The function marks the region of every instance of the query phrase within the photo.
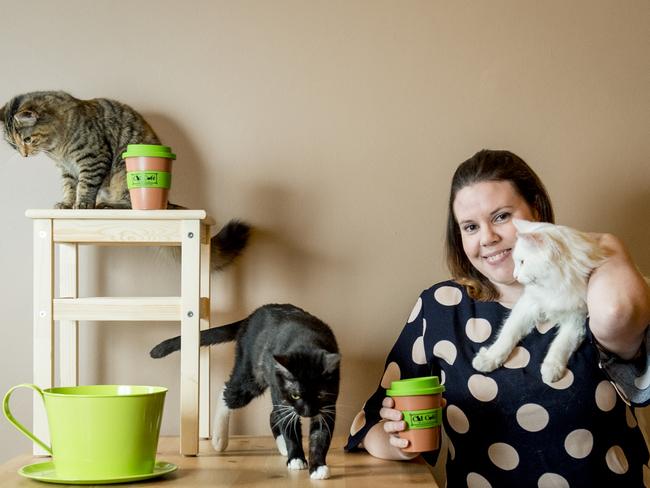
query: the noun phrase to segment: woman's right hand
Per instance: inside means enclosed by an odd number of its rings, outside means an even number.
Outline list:
[[[403,416],[401,411],[394,409],[395,404],[393,399],[390,397],[385,397],[382,403],[382,407],[379,412],[380,416],[384,421],[382,424],[384,430],[389,436],[389,443],[393,446],[402,449],[408,447],[409,443],[408,439],[403,439],[398,436],[398,433],[406,429],[406,423],[403,419]]]

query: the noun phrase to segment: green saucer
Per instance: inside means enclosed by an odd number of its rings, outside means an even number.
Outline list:
[[[178,469],[178,466],[172,463],[161,461],[155,463],[153,472],[145,474],[119,477],[108,479],[63,479],[57,475],[52,461],[47,462],[37,463],[25,466],[19,469],[18,473],[22,476],[39,481],[51,483],[84,485],[87,484],[111,484],[132,482],[150,479],[170,473]]]

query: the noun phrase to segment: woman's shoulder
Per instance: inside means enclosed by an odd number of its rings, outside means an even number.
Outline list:
[[[503,313],[507,311],[499,302],[493,301],[482,301],[476,300],[470,297],[465,287],[454,280],[445,280],[437,283],[424,290],[419,296],[418,303],[421,304],[422,309],[428,311],[426,315],[432,314],[437,315],[442,314],[447,315],[451,314],[457,317],[480,317],[491,318],[496,316],[500,318]]]
[[[441,305],[452,306],[458,305],[464,302],[473,301],[473,300],[468,294],[465,287],[453,280],[446,280],[437,283],[422,291],[419,297],[424,301],[441,304]]]

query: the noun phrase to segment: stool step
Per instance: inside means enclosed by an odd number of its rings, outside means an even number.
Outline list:
[[[87,298],[58,298],[53,300],[53,320],[61,320],[78,321],[82,320],[97,321],[177,321],[181,320],[181,297],[89,297]]]

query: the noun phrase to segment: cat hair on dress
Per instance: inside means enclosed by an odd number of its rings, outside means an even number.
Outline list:
[[[518,237],[512,255],[514,262],[514,278],[524,286],[524,291],[504,323],[494,343],[488,347],[481,347],[471,365],[480,372],[490,372],[504,364],[519,341],[530,333],[537,324],[548,322],[557,327],[557,332],[541,365],[541,375],[544,382],[549,383],[557,381],[563,377],[571,354],[577,350],[585,335],[585,321],[587,314],[587,285],[590,273],[606,259],[606,254],[592,235],[565,226],[514,219]]]
[[[287,466],[289,470],[309,469],[311,479],[325,479],[330,477],[329,468],[326,464],[326,457],[334,430],[340,374],[340,353],[332,330],[318,318],[291,304],[268,304],[257,309],[249,317],[234,323],[201,331],[199,343],[203,346],[236,340],[235,363],[230,376],[218,400],[211,443],[218,452],[227,448],[230,410],[246,406],[251,400],[270,389],[272,404],[270,426],[280,454],[287,456]],[[163,341],[150,351],[151,358],[160,358],[180,349],[181,342],[179,336]],[[301,437],[301,418],[310,418],[309,439],[309,463],[305,458]]]
[[[126,182],[126,168],[122,156],[128,144],[160,144],[160,140],[152,128],[140,114],[128,105],[111,99],[101,98],[82,100],[62,91],[37,91],[15,96],[0,108],[0,123],[6,142],[24,157],[44,153],[55,162],[62,174],[63,200],[55,204],[55,208],[66,209],[81,209],[106,208],[131,209],[131,201]],[[213,269],[218,270],[230,264],[242,251],[247,244],[250,228],[248,224],[238,220],[231,220],[211,239],[211,261]],[[168,208],[185,208],[169,202]]]

